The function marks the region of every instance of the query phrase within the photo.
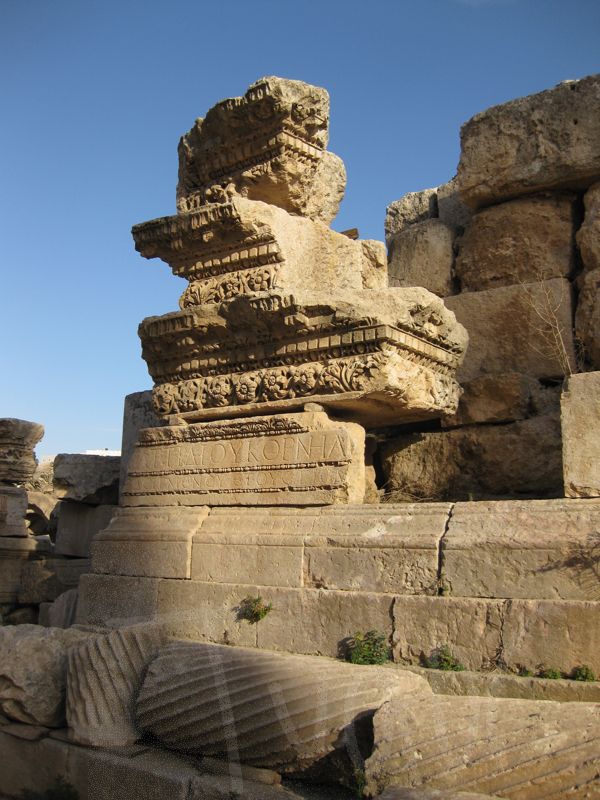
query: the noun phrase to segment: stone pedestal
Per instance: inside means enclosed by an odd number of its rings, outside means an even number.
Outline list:
[[[277,415],[239,420],[142,430],[131,460],[122,502],[125,506],[213,505],[323,505],[342,502],[362,502],[365,490],[364,429],[357,424],[332,421],[324,412],[306,412],[299,414]]]

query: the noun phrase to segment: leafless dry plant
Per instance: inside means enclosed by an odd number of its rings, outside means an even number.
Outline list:
[[[552,358],[556,360],[565,379],[579,370],[573,350],[569,345],[570,336],[559,316],[564,297],[564,284],[561,284],[560,292],[553,292],[551,281],[545,280],[541,274],[538,282],[539,292],[534,295],[530,284],[521,282],[521,286],[527,294],[529,307],[534,311],[538,321],[532,323],[532,327],[539,336],[539,345],[532,344],[532,349],[544,358]]]

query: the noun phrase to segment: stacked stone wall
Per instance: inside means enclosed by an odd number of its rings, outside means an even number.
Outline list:
[[[467,122],[461,130],[461,156],[456,178],[440,187],[407,194],[387,207],[386,224],[390,284],[403,287],[421,285],[440,296],[470,333],[467,356],[457,375],[464,391],[456,414],[443,420],[438,428],[420,425],[389,430],[379,449],[384,497],[394,500],[449,500],[563,496],[564,427],[561,423],[561,396],[571,375],[600,369],[600,120],[596,112],[600,98],[600,76],[591,76],[579,81],[567,81],[547,91],[488,109]],[[578,497],[578,490],[569,489],[571,479],[565,474],[566,495]],[[597,492],[597,486],[590,492],[588,476],[583,479],[585,497]],[[569,450],[564,468],[568,472],[572,457]]]

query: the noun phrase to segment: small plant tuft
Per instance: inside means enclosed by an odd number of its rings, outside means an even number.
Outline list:
[[[518,676],[521,677],[533,677],[534,674],[531,670],[524,666],[519,666],[518,671]]]
[[[437,647],[433,652],[430,657],[424,659],[424,663],[427,668],[445,671],[464,671],[465,667],[454,656],[447,645]]]
[[[563,678],[563,674],[560,670],[550,667],[542,667],[538,673],[538,677],[541,678],[553,680],[558,680]]]
[[[20,796],[20,800],[79,800],[79,794],[73,785],[60,775],[49,788],[41,792],[30,790],[23,790]]]
[[[586,682],[593,682],[597,680],[596,676],[592,669],[587,665],[579,665],[572,670],[570,677],[572,680]]]
[[[356,768],[354,771],[354,778],[355,784],[354,791],[357,798],[365,798],[366,781],[366,777],[364,769]]]
[[[352,638],[348,641],[348,659],[351,663],[364,665],[371,664],[384,664],[391,659],[386,635],[380,631],[374,630],[370,630],[366,632],[356,632]]]
[[[239,620],[245,620],[252,624],[256,624],[266,616],[273,608],[272,603],[265,604],[261,596],[254,597],[248,596],[240,602],[237,615]]]

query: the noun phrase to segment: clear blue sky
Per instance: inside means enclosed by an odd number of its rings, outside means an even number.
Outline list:
[[[0,78],[3,117],[0,126],[1,345],[0,368],[0,414],[42,422],[47,429],[37,455],[119,447],[123,396],[151,385],[140,351],[136,327],[143,317],[175,310],[183,285],[160,260],[146,261],[134,252],[130,225],[175,211],[178,137],[216,101],[243,93],[250,83],[269,73],[326,86],[332,96],[330,148],[344,159],[348,174],[347,193],[334,229],[359,228],[362,238],[382,238],[386,205],[404,193],[444,182],[453,176],[459,156],[459,125],[486,107],[600,70],[600,0],[227,0],[0,0]]]

